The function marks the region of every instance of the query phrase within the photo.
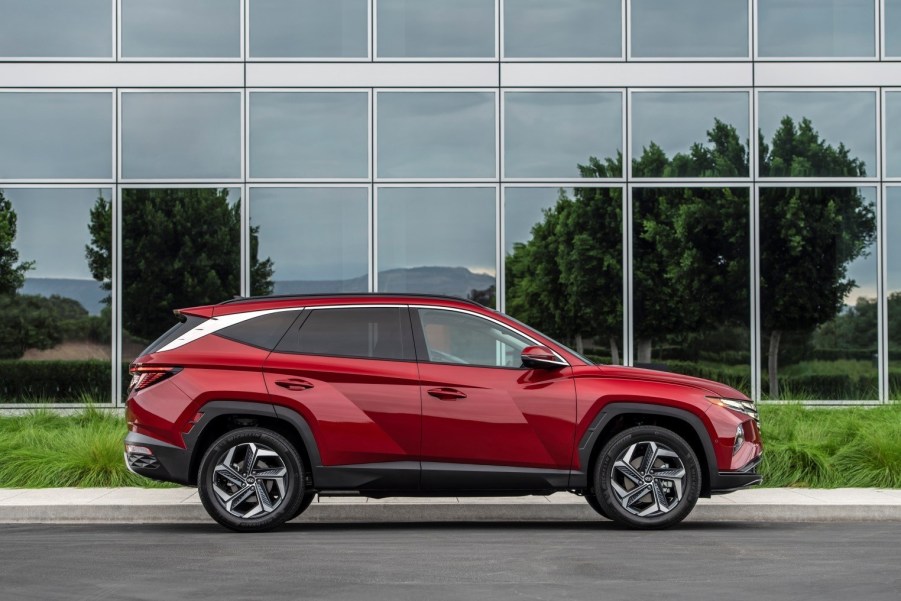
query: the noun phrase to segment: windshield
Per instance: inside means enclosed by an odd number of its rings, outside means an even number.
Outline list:
[[[502,315],[515,323],[528,333],[542,337],[549,340],[556,345],[564,349],[571,354],[575,356],[588,365],[595,365],[595,363],[583,355],[547,335],[540,332],[507,314],[502,314]],[[494,311],[497,313],[501,314],[500,312]]]

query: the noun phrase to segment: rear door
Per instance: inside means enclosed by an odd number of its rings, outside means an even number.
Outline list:
[[[417,489],[419,482],[419,458],[421,427],[421,407],[418,374],[408,308],[404,306],[355,306],[310,308],[288,332],[264,364],[264,379],[274,403],[292,408],[305,417],[316,438],[323,466],[316,470],[318,488],[381,490]]]

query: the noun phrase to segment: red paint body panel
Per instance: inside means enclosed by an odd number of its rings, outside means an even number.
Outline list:
[[[483,464],[560,469],[569,469],[573,446],[573,431],[576,412],[574,387],[569,368],[557,371],[512,369],[421,363],[420,370],[423,392],[422,461]],[[427,391],[435,388],[451,388],[464,393],[467,397],[454,400],[442,400],[429,395]]]
[[[421,409],[417,363],[411,362],[334,357],[281,353],[272,353],[264,367],[266,384],[273,402],[297,411],[307,420],[317,440],[323,465],[337,465],[418,460],[420,451]],[[313,387],[302,390],[289,390],[278,385],[293,378],[305,380]]]

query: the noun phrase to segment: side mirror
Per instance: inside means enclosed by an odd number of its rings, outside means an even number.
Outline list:
[[[523,365],[529,368],[544,369],[558,369],[562,367],[566,367],[568,364],[557,356],[552,350],[544,346],[528,346],[521,351],[521,358]]]

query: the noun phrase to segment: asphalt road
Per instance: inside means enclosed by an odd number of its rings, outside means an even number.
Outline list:
[[[333,599],[375,601],[457,599],[669,599],[766,600],[901,600],[901,523],[783,524],[688,523],[667,532],[635,532],[605,522],[586,523],[328,524],[291,524],[279,531],[258,535],[234,535],[214,525],[0,525],[0,600],[83,600],[94,599],[199,600]]]

